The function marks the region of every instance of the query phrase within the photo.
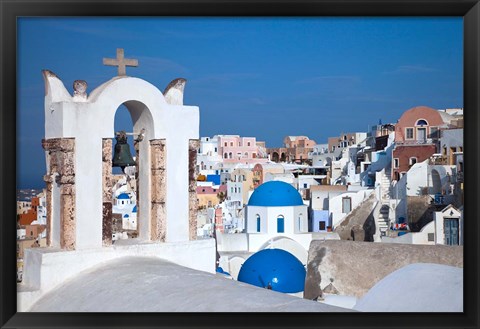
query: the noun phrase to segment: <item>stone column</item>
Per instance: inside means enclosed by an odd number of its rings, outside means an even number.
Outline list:
[[[197,235],[197,220],[198,204],[196,190],[196,180],[198,173],[196,169],[197,155],[200,144],[199,139],[190,139],[189,142],[189,236],[190,240],[195,240]]]
[[[47,235],[48,233],[47,243],[52,244],[52,240],[51,229],[53,221],[59,220],[60,224],[60,248],[67,250],[74,250],[76,237],[75,204],[75,140],[72,138],[55,138],[51,139],[42,140],[42,146],[47,153],[47,159],[49,163],[47,175],[44,178],[47,184],[47,196],[46,200],[47,204]],[[55,182],[60,186],[60,205],[52,205],[52,199],[53,177],[55,177]],[[53,206],[60,208],[60,219],[53,218]]]
[[[112,140],[108,138],[102,139],[102,199],[103,203],[102,208],[102,245],[107,246],[112,245],[112,224],[113,226],[112,217],[112,187],[113,183],[112,176]]]
[[[52,246],[52,233],[51,233],[53,228],[52,225],[53,203],[52,194],[53,187],[54,177],[53,175],[48,175],[48,174],[44,176],[44,180],[46,184],[46,194],[45,198],[46,202],[46,242],[47,246]]]
[[[166,237],[167,220],[166,215],[166,139],[150,140],[151,164],[151,241],[160,241],[164,242]]]

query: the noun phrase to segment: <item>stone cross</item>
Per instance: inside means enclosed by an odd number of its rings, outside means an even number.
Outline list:
[[[135,67],[138,66],[138,60],[136,59],[128,59],[124,58],[124,49],[122,48],[117,48],[116,53],[117,53],[117,57],[116,59],[108,58],[103,58],[103,63],[104,65],[113,66],[118,66],[118,76],[125,76],[126,74],[126,66],[131,66]]]

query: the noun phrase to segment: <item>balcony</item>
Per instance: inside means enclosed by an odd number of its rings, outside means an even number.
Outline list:
[[[395,144],[399,146],[410,146],[429,145],[436,144],[436,140],[429,138],[430,139],[420,140],[411,140],[395,141]]]

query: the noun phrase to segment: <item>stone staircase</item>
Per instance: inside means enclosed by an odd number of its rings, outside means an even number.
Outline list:
[[[381,171],[380,188],[380,196],[379,209],[376,224],[381,236],[386,236],[388,231],[390,222],[389,218],[390,210],[391,186],[391,176],[389,168],[386,168]]]

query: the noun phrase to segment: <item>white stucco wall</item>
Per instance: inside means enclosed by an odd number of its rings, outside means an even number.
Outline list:
[[[248,234],[249,250],[251,252],[255,252],[259,250],[264,249],[266,245],[268,245],[270,241],[274,241],[280,238],[285,238],[290,239],[294,241],[300,245],[306,250],[308,250],[310,243],[312,239],[312,233],[302,233],[298,234],[286,233],[274,233],[270,234]]]
[[[299,217],[301,217],[301,228],[304,232],[308,232],[308,210],[306,205],[300,206],[276,207],[247,206],[247,232],[249,233],[258,234],[257,229],[256,214],[261,215],[261,229],[262,233],[271,234],[277,234],[277,219],[281,214],[284,218],[284,233],[298,233]]]
[[[342,206],[342,199],[346,197],[351,197],[351,210],[355,209],[358,205],[372,193],[374,193],[374,190],[365,190],[367,189],[356,192],[346,192],[334,197],[329,199],[329,210],[331,214],[332,218],[332,224],[335,228],[349,213],[343,213]]]
[[[246,233],[238,233],[232,234],[226,233],[216,232],[217,242],[217,249],[220,253],[220,251],[248,251],[248,238]]]

